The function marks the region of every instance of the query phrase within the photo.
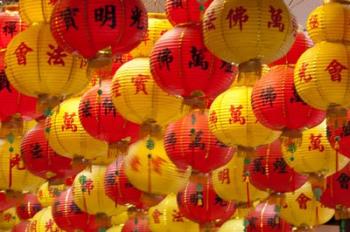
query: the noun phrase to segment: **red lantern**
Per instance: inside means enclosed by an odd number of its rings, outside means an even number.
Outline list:
[[[26,232],[30,229],[28,227],[30,223],[29,221],[21,221],[21,222],[12,228],[11,232]]]
[[[272,204],[268,204],[267,202],[263,203],[262,203],[255,207],[255,209],[248,214],[247,219],[248,223],[246,231],[249,232],[292,232],[293,230],[292,226],[289,224],[284,220],[280,218],[279,213],[278,211],[277,213],[277,206]]]
[[[328,119],[327,122],[327,138],[333,149],[337,150],[340,153],[345,156],[350,157],[350,145],[349,147],[350,141],[350,109],[347,113],[346,117],[346,121],[343,126],[336,125],[335,123],[331,123]]]
[[[147,216],[140,213],[139,214],[135,216],[130,218],[124,225],[121,231],[122,232],[136,232],[134,231],[141,232],[151,232],[151,231],[149,227],[149,222]]]
[[[200,24],[191,25],[178,26],[167,32],[157,41],[151,55],[151,70],[155,80],[160,87],[170,94],[180,95],[186,98],[197,96],[209,98],[215,97],[228,88],[231,84],[234,78],[233,69],[232,65],[216,57],[207,50],[204,44],[202,30]]]
[[[15,206],[18,204],[18,200],[10,197],[4,192],[0,192],[0,212],[2,212]]]
[[[72,160],[66,157],[61,156],[54,151],[52,149],[49,145],[47,140],[45,136],[45,120],[40,120],[37,125],[24,136],[21,145],[21,151],[24,163],[26,164],[26,168],[33,174],[46,179],[57,179],[55,178],[63,179],[66,177],[75,176],[80,170],[76,170],[72,169]]]
[[[296,172],[290,167],[286,163],[283,158],[281,147],[281,143],[280,139],[275,140],[272,144],[261,146],[257,149],[257,156],[249,165],[250,182],[256,187],[261,190],[266,191],[270,191],[273,193],[281,193],[292,192],[304,185],[308,178],[308,177],[300,174]]]
[[[296,64],[301,55],[308,49],[312,47],[314,45],[313,44],[312,40],[308,37],[306,33],[300,30],[297,34],[296,39],[294,43],[288,53],[283,57],[269,65],[272,66],[281,65],[292,64]]]
[[[177,194],[177,200],[180,212],[186,217],[191,220],[203,225],[219,219],[223,222],[227,220],[232,216],[235,211],[235,204],[232,202],[226,201],[219,197],[214,190],[210,176],[202,176],[198,178],[193,178],[187,185],[185,189]]]
[[[207,111],[203,112],[196,110],[176,122],[169,124],[166,130],[164,144],[169,157],[180,169],[187,169],[190,165],[195,171],[206,173],[218,168],[222,166],[232,159],[233,149],[219,142],[216,138],[210,131],[208,125],[208,115]]]
[[[24,195],[23,200],[20,205],[16,207],[16,211],[18,216],[21,220],[25,220],[30,219],[38,212],[42,209],[42,206],[39,201],[36,195],[34,194],[29,193]]]
[[[83,0],[66,0],[57,2],[52,14],[51,23],[52,32],[58,43],[69,51],[75,51],[87,58],[94,58],[98,51],[110,47],[113,54],[122,53],[126,53],[136,47],[143,39],[147,31],[147,17],[146,10],[141,0],[130,0],[126,1],[118,0],[110,0],[90,1],[86,2]]]
[[[274,130],[280,130],[284,132],[282,136],[290,138],[301,138],[302,129],[315,127],[325,119],[325,112],[318,110],[307,105],[299,96],[296,91],[294,83],[294,69],[286,65],[282,66],[276,66],[272,68],[270,72],[263,76],[254,86],[252,94],[252,104],[254,113],[259,122],[265,126]]]
[[[211,4],[212,0],[199,0],[201,1],[195,0],[167,0],[166,3],[166,13],[169,20],[174,26],[178,24],[193,23],[199,23],[202,21],[202,17],[205,11],[209,6]]]

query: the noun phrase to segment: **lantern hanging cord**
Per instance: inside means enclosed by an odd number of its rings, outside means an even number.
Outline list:
[[[294,1],[295,0],[290,0],[289,6],[292,10],[293,9],[303,3],[305,0],[300,0],[294,4],[293,5]]]

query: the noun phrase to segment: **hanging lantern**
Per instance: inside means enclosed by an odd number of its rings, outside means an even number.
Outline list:
[[[107,230],[107,232],[122,232],[122,231],[124,224],[120,225],[117,225],[112,227]]]
[[[252,60],[267,64],[280,58],[287,53],[294,41],[296,34],[296,24],[295,19],[288,8],[282,0],[256,0],[252,1],[238,0],[218,0],[213,2],[205,12],[203,20],[203,27],[205,43],[208,49],[214,54],[227,62],[242,63]]]
[[[329,142],[333,149],[334,149],[341,154],[345,156],[350,158],[350,146],[347,145],[350,143],[349,137],[350,135],[349,131],[350,127],[350,111],[347,111],[347,119],[343,126],[339,127],[340,126],[336,124],[331,122],[332,121],[327,120],[327,137]]]
[[[52,114],[46,119],[46,135],[52,149],[59,154],[71,158],[82,158],[96,162],[100,159],[106,158],[107,154],[107,145],[103,142],[93,138],[85,131],[79,119],[79,108],[80,98],[72,98],[63,102],[53,110]]]
[[[61,232],[65,232],[65,231],[58,227],[58,226],[55,222],[52,216],[52,210],[51,205],[50,207],[44,208],[35,215],[30,222],[28,230],[30,231],[45,232],[50,231]]]
[[[179,210],[177,203],[176,194],[169,194],[162,202],[155,206],[149,209],[148,213],[149,219],[150,229],[154,232],[180,232],[178,231],[185,232],[199,232],[199,225],[185,218],[183,214]]]
[[[62,191],[64,191],[65,187],[64,185],[50,185],[49,182],[46,182],[40,186],[37,192],[37,196],[39,201],[43,208],[50,206],[53,204],[55,197],[59,196]]]
[[[132,232],[136,231],[141,232],[151,232],[149,225],[149,220],[146,215],[144,215],[141,213],[139,213],[139,214],[130,218],[124,225],[121,231],[122,232]]]
[[[125,158],[125,172],[131,184],[138,189],[151,194],[157,194],[164,195],[172,192],[176,193],[186,185],[190,174],[190,169],[186,170],[178,169],[170,160],[167,155],[163,144],[163,140],[153,137],[145,137],[145,138],[131,145],[129,149],[128,154]]]
[[[334,215],[334,210],[327,208],[317,201],[313,193],[312,189],[311,184],[308,182],[299,189],[294,192],[288,193],[286,195],[286,200],[285,205],[281,208],[280,217],[285,220],[289,223],[299,228],[303,228],[307,229],[314,226],[321,225],[325,223],[331,219]],[[306,230],[304,231],[310,231]]]
[[[4,211],[10,208],[14,207],[19,204],[19,203],[22,199],[22,197],[19,199],[14,198],[9,196],[6,192],[1,191],[0,194],[0,212]]]
[[[0,229],[3,230],[9,230],[13,227],[18,223],[20,222],[20,220],[16,214],[16,208],[11,208],[2,212],[0,212]]]
[[[268,193],[259,190],[252,185],[248,174],[246,168],[246,159],[235,154],[231,160],[228,163],[214,171],[213,170],[212,177],[213,185],[215,190],[220,197],[226,200],[232,200],[243,206],[251,206],[251,203],[257,200],[263,199],[267,197]]]
[[[192,167],[193,171],[207,173],[227,163],[232,158],[233,150],[232,148],[228,147],[217,140],[213,134],[209,131],[208,124],[208,115],[207,111],[203,112],[196,110],[181,119],[173,123],[169,124],[165,132],[165,148],[170,159],[181,169],[187,169],[189,165]]]
[[[97,55],[98,51],[110,47],[112,53],[115,54],[127,53],[138,45],[144,37],[147,30],[147,19],[146,10],[141,0],[120,1],[120,0],[92,2],[85,4],[83,0],[77,1],[66,0],[57,2],[51,18],[51,27],[53,35],[60,45],[67,50],[73,52],[77,52],[86,58],[92,59]],[[89,15],[92,17],[85,17]]]
[[[126,119],[138,124],[144,124],[156,123],[161,126],[177,119],[187,112],[187,108],[183,109],[182,104],[182,98],[169,95],[158,87],[150,73],[149,64],[149,58],[136,58],[124,64],[116,73],[113,79],[112,94],[112,100],[119,113]]]
[[[245,226],[245,222],[244,219],[231,219],[226,222],[219,228],[218,232],[246,232]]]
[[[21,204],[16,207],[16,212],[18,217],[22,220],[26,220],[31,218],[38,212],[42,209],[42,207],[36,195],[34,194],[28,193],[26,194],[25,194],[21,203]]]
[[[196,97],[205,98],[214,98],[219,94],[227,89],[231,85],[234,78],[233,69],[231,64],[221,60],[210,53],[205,46],[203,40],[202,29],[200,24],[177,26],[163,35],[155,45],[151,55],[151,71],[157,84],[164,90],[169,93],[175,95],[182,95],[185,99],[185,103]]]
[[[29,25],[42,22],[49,23],[54,6],[57,1],[58,0],[38,0],[34,1],[28,0],[20,0],[19,3],[19,12],[22,20]]]
[[[30,222],[28,221],[21,221],[20,223],[16,225],[12,228],[11,232],[27,232],[28,230],[28,229]]]
[[[282,137],[287,146],[291,143],[301,143],[302,130],[314,127],[321,123],[325,118],[325,112],[315,109],[308,105],[301,99],[296,91],[294,83],[294,70],[293,66],[283,65],[272,67],[269,73],[265,74],[255,85],[252,92],[252,105],[254,113],[258,121],[263,125],[274,130],[279,130],[283,132]]]

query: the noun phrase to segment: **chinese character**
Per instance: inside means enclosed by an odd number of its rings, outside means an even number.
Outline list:
[[[58,231],[57,227],[54,231],[54,223],[53,219],[49,219],[45,224],[45,232],[56,232]]]
[[[20,161],[22,161],[20,156],[19,154],[15,154],[14,156],[10,158],[10,163],[9,180],[9,187],[13,186],[12,185],[12,172],[13,168],[16,168],[18,170],[25,170],[25,166],[23,162]]]
[[[258,173],[262,173],[260,174],[265,175],[266,173],[265,167],[263,165],[264,158],[263,157],[259,157],[259,158],[254,159],[253,164],[254,170],[253,168],[254,172]]]
[[[270,104],[270,107],[273,107],[273,103],[276,99],[276,94],[274,88],[270,86],[271,87],[264,88],[261,93],[260,96],[260,97],[263,101],[263,105]]]
[[[88,63],[87,59],[85,59],[81,58],[80,67],[80,69],[82,69],[86,67],[87,67]]]
[[[162,158],[158,156],[157,158],[153,159],[152,160],[152,165],[154,172],[155,172],[161,175],[162,174],[161,171],[161,167],[165,162],[166,164],[166,160],[165,160]]]
[[[275,217],[268,218],[267,222],[268,226],[273,229],[279,226],[279,219],[278,215],[273,216]]]
[[[103,104],[104,110],[104,114],[107,115],[111,113],[113,113],[113,117],[116,117],[116,109],[113,104],[112,99],[110,97],[106,97],[104,100],[102,106]]]
[[[133,76],[132,81],[134,84],[136,88],[136,90],[135,94],[139,94],[137,93],[142,92],[146,95],[148,95],[146,88],[145,82],[146,83],[150,78],[150,77],[146,75],[142,75],[140,74],[136,77],[134,77]]]
[[[174,208],[172,215],[172,221],[175,222],[184,222],[184,217],[181,213],[181,212],[175,209]]]
[[[245,117],[242,116],[242,112],[240,111],[244,108],[242,107],[244,106],[240,105],[237,107],[236,107],[232,105],[231,105],[230,109],[231,117],[229,120],[229,122],[230,124],[239,123],[242,125],[244,125],[246,121]]]
[[[153,211],[152,216],[155,224],[159,224],[160,222],[160,216],[161,216],[164,214],[162,213],[157,209]]]
[[[269,11],[271,14],[271,21],[268,22],[268,28],[278,28],[280,32],[283,32],[285,27],[285,26],[282,22],[282,13],[283,13],[282,9],[276,9],[272,6],[270,4],[270,11]]]
[[[63,18],[66,28],[67,32],[71,27],[74,28],[76,30],[78,30],[78,28],[75,21],[75,18],[74,18],[79,11],[79,9],[77,8],[71,8],[67,7],[64,11],[61,12],[61,17]]]
[[[70,204],[69,211],[69,213],[77,214],[81,214],[82,212],[80,208],[73,202]]]
[[[256,217],[251,217],[247,220],[249,221],[249,225],[250,229],[257,229],[256,225],[258,218]]]
[[[90,195],[92,190],[94,189],[93,181],[90,179],[86,179],[88,178],[84,175],[83,175],[79,177],[79,182],[81,185],[81,190],[83,193],[87,193],[86,192]]]
[[[306,83],[312,80],[312,76],[310,74],[306,75],[307,69],[309,65],[309,64],[304,62],[303,64],[302,62],[302,65],[299,71],[299,73],[300,81],[304,81]]]
[[[218,119],[217,118],[216,112],[214,111],[212,111],[209,116],[209,122],[212,124],[216,124]]]
[[[17,22],[15,21],[5,21],[5,24],[2,29],[4,34],[7,36],[10,35],[12,38],[14,35],[17,31],[17,26],[16,28]]]
[[[234,72],[233,69],[233,65],[227,62],[222,60],[222,65],[221,63],[220,69],[225,70],[225,72],[229,73],[233,73]]]
[[[301,98],[298,94],[296,88],[294,84],[292,88],[293,94],[293,95],[290,99],[290,103],[302,103],[303,105],[307,105]]]
[[[157,60],[159,64],[160,70],[161,68],[162,70],[164,63],[168,71],[169,69],[170,71],[170,65],[173,61],[173,58],[171,50],[168,48],[164,48],[158,53]]]
[[[217,18],[215,15],[215,11],[214,10],[210,10],[207,14],[207,16],[204,21],[203,23],[204,27],[204,30],[208,31],[213,30],[217,29],[216,28],[214,23]]]
[[[299,208],[305,210],[307,209],[307,205],[308,201],[311,201],[311,198],[310,198],[303,193],[301,194],[300,194],[298,198],[295,200],[298,202],[299,206]]]
[[[144,26],[142,22],[141,23],[142,10],[140,9],[136,6],[132,9],[132,17],[131,15],[132,22],[130,26],[132,26],[130,27],[136,26],[137,29],[142,30],[144,29]]]
[[[287,173],[287,164],[283,158],[279,158],[273,163],[274,169],[274,171],[279,173],[282,174]]]
[[[239,25],[240,31],[244,30],[243,29],[243,24],[247,22],[249,18],[250,17],[246,14],[247,10],[244,7],[240,6],[235,9],[230,9],[230,10],[226,18],[228,21],[229,19],[229,28],[231,28],[237,25]]]
[[[12,215],[9,213],[5,213],[3,217],[4,219],[4,221],[10,222],[12,218]]]
[[[309,151],[314,150],[320,150],[318,151],[323,152],[325,148],[323,147],[325,146],[321,144],[321,138],[323,137],[322,134],[320,134],[316,136],[313,134],[311,134],[310,137],[310,143],[309,148],[308,146]]]
[[[140,160],[137,156],[135,156],[131,159],[130,166],[132,169],[133,170],[137,172],[139,172],[139,166],[141,165]]]
[[[76,132],[77,130],[78,129],[76,124],[74,124],[74,117],[76,116],[75,112],[74,112],[70,114],[66,112],[65,113],[63,117],[64,121],[62,122],[64,123],[61,127],[62,131],[67,130],[69,130],[69,128],[72,132]]]
[[[173,145],[175,145],[177,141],[176,137],[176,133],[172,132],[172,133],[167,134],[165,138],[165,143],[171,145],[175,146]]]
[[[226,168],[224,169],[219,172],[218,173],[218,178],[222,185],[223,184],[226,182],[226,184],[230,184],[231,183],[230,181],[229,170],[230,169]]]
[[[203,69],[203,70],[207,70],[208,68],[208,60],[207,62],[204,58],[204,49],[199,49],[194,46],[193,45],[190,52],[191,54],[191,61],[189,61],[189,68],[195,67],[199,67]]]
[[[120,90],[119,90],[121,86],[119,82],[119,79],[114,79],[113,86],[113,88],[114,96],[117,97],[121,96]]]
[[[31,152],[33,159],[38,159],[42,158],[42,152],[41,145],[38,143],[34,143],[36,144],[31,144]]]
[[[342,130],[341,137],[349,136],[350,134],[350,121],[347,121],[346,125],[344,125]],[[328,130],[328,127],[327,128]]]
[[[219,206],[224,207],[228,205],[228,202],[224,201],[220,196],[216,195],[215,200],[215,204],[217,205],[221,205]]]
[[[92,106],[91,108],[91,104],[89,100],[87,100],[83,102],[82,113],[84,118],[85,117],[90,117],[92,116],[91,112]]]
[[[310,29],[317,29],[319,26],[318,15],[313,15],[309,18],[308,23],[310,27]]]
[[[14,55],[15,54],[16,56],[18,65],[26,65],[27,63],[27,56],[26,58],[27,53],[32,52],[33,52],[33,49],[29,47],[23,42],[16,48]]]
[[[338,183],[339,182],[341,189],[345,189],[347,190],[349,188],[350,176],[349,176],[345,173],[341,173],[341,174],[337,179]]]
[[[48,64],[51,65],[60,65],[65,66],[64,57],[67,57],[67,55],[62,48],[58,46],[56,49],[55,46],[51,44],[48,45],[52,52],[47,52],[48,57],[49,55]]]
[[[334,59],[327,67],[325,70],[326,71],[328,71],[331,76],[331,80],[341,82],[342,77],[341,73],[345,68],[345,70],[348,69],[348,68],[340,63],[336,60]]]
[[[116,9],[115,5],[106,5],[103,7],[95,9],[94,14],[94,18],[95,22],[101,22],[101,26],[103,26],[108,22],[110,22],[109,27],[113,29],[116,27]]]
[[[1,92],[4,88],[5,89],[9,92],[11,93],[12,92],[10,86],[10,84],[7,78],[6,74],[4,70],[0,70],[0,90]]]
[[[190,133],[191,139],[191,143],[189,145],[189,149],[199,148],[203,150],[205,149],[205,143],[201,143],[202,139],[203,131],[199,130],[199,131],[194,130],[196,129],[191,129]]]
[[[171,2],[171,6],[174,8],[183,8],[182,0],[172,0]]]

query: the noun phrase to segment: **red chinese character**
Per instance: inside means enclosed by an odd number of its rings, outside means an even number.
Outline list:
[[[304,62],[303,64],[302,62],[302,65],[299,71],[299,75],[301,83],[303,80],[306,83],[312,80],[312,76],[310,74],[306,74],[308,66],[309,66],[309,64]]]
[[[280,32],[283,32],[285,28],[285,26],[282,22],[282,13],[283,13],[282,9],[276,9],[272,6],[270,4],[270,11],[269,11],[271,14],[271,21],[268,22],[268,28],[278,28]]]
[[[232,105],[231,106],[230,110],[231,114],[231,119],[230,117],[229,122],[230,124],[239,123],[242,125],[244,125],[246,121],[245,117],[242,116],[242,112],[240,111],[244,108],[242,107],[244,106],[240,105],[237,107],[236,107]]]
[[[118,97],[121,96],[120,90],[119,90],[121,86],[119,82],[119,79],[115,79],[113,86],[114,97]]]
[[[226,168],[222,170],[218,173],[218,178],[220,182],[221,180],[221,184],[224,184],[226,181],[226,184],[230,184],[230,181],[229,170],[230,169]]]
[[[342,77],[341,72],[344,70],[348,69],[347,67],[341,64],[341,63],[334,59],[327,67],[325,70],[326,72],[327,70],[331,77],[332,82],[333,81],[336,81],[341,82]]]
[[[175,222],[184,222],[184,217],[182,213],[181,215],[181,212],[177,210],[174,209],[173,212],[172,217],[172,221]]]
[[[54,224],[55,226],[53,219],[48,219],[50,220],[46,222],[45,227],[45,232],[58,232],[59,230],[58,228],[54,228]]]
[[[216,125],[218,118],[217,120],[217,115],[215,111],[212,111],[209,116],[209,121],[211,124],[215,124]]]
[[[76,115],[76,113],[74,112],[70,114],[67,112],[66,111],[63,117],[64,119],[63,123],[64,123],[61,127],[62,131],[67,130],[71,130],[72,132],[76,132],[77,130],[77,126],[78,125],[74,124],[74,118]]]
[[[237,25],[238,24],[241,32],[243,29],[243,24],[247,22],[249,18],[250,17],[246,14],[247,10],[244,7],[240,6],[235,9],[230,9],[230,10],[226,18],[228,21],[229,19],[229,28],[231,28]]]
[[[215,30],[215,25],[214,23],[217,18],[215,15],[215,11],[214,10],[210,10],[207,14],[207,16],[204,21],[203,23],[204,25],[204,29],[208,31],[213,30]]]
[[[29,232],[37,232],[36,228],[37,226],[37,220],[32,220],[30,223],[30,225]]]
[[[150,78],[150,77],[146,75],[142,75],[140,74],[136,77],[134,77],[133,76],[132,81],[134,84],[136,88],[136,90],[135,94],[139,94],[137,93],[142,92],[146,95],[148,95],[146,88],[145,82],[146,83]]]
[[[4,217],[4,221],[10,222],[12,218],[12,215],[10,213],[6,213],[5,215],[4,213],[3,219]]]
[[[93,190],[94,187],[93,182],[91,179],[89,179],[84,183],[84,187],[83,187],[88,194],[90,195],[92,190]]]
[[[14,55],[15,54],[16,56],[18,65],[26,65],[27,63],[27,53],[32,52],[33,52],[33,49],[29,47],[23,42],[16,48]]]
[[[13,186],[12,185],[12,174],[13,168],[15,168],[20,171],[23,170],[25,170],[25,166],[23,162],[21,162],[22,160],[19,154],[15,154],[15,156],[14,157],[10,157],[10,161],[9,178],[9,187]]]
[[[315,29],[319,28],[319,26],[318,15],[313,15],[309,18],[308,22],[310,29]]]
[[[320,150],[318,151],[323,152],[325,148],[324,147],[321,142],[321,138],[323,137],[322,134],[320,134],[316,136],[313,134],[311,134],[310,137],[310,143],[309,148],[308,146],[309,151],[314,150]]]
[[[301,209],[305,209],[305,210],[307,209],[307,205],[308,201],[311,201],[311,198],[310,198],[303,193],[301,194],[300,194],[298,198],[295,200],[298,202],[300,210]]]
[[[47,52],[48,57],[49,55],[48,64],[51,65],[60,65],[65,66],[65,63],[63,58],[67,57],[67,55],[62,48],[58,46],[56,49],[55,46],[51,44],[48,45],[48,47],[53,51],[51,52]]]
[[[164,214],[162,213],[157,209],[152,213],[152,216],[155,224],[159,224],[160,222],[160,216]]]
[[[133,168],[131,169],[137,172],[139,172],[139,167],[141,163],[140,162],[139,158],[135,156],[136,157],[133,157],[130,163],[130,167]]]
[[[144,42],[144,45],[147,45],[147,41],[151,40],[150,39],[149,37],[149,33],[148,30],[145,36],[142,41]]]
[[[155,172],[161,175],[162,174],[161,171],[161,167],[165,162],[166,164],[166,160],[162,159],[164,158],[158,157],[154,159],[152,159],[152,164],[154,172]]]

